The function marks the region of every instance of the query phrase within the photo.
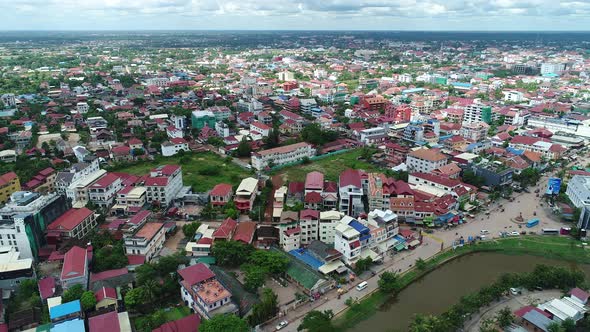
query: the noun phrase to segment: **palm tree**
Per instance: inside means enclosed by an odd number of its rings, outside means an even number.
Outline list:
[[[146,299],[150,302],[154,301],[157,296],[158,289],[158,285],[156,281],[152,279],[151,280],[147,280],[142,287],[144,290],[144,294]]]

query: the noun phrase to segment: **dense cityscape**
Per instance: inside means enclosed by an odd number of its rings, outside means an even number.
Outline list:
[[[0,331],[244,332],[249,331],[482,331],[590,331],[590,257],[586,231],[590,226],[590,33],[578,32],[247,31],[96,31],[77,32],[9,31],[0,36]]]

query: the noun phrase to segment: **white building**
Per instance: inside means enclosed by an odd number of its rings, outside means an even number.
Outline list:
[[[590,176],[575,175],[568,181],[567,187],[566,194],[572,202],[576,207],[582,209],[586,206],[590,206]]]
[[[149,86],[166,87],[168,84],[170,80],[167,78],[156,77],[154,78],[150,78],[146,80],[147,85]]]
[[[325,243],[330,244],[334,242],[334,237],[335,227],[344,216],[344,213],[336,211],[324,211],[320,212],[319,219],[319,231],[318,229],[319,236],[319,240]]]
[[[371,145],[378,144],[384,141],[388,136],[388,129],[381,127],[376,127],[372,128],[365,129],[360,131],[360,140],[363,144],[367,145]]]
[[[491,117],[491,107],[485,105],[478,102],[477,98],[473,104],[467,105],[464,109],[463,124],[475,122],[479,122],[484,121],[488,115]]]
[[[177,154],[178,152],[183,151],[188,152],[189,150],[188,142],[183,138],[173,138],[168,141],[162,143],[161,146],[161,152],[163,156],[172,156]]]
[[[78,104],[77,102],[76,109],[77,113],[84,114],[88,112],[89,110],[89,105],[85,102],[79,102]]]
[[[284,72],[280,72],[277,74],[279,82],[280,81],[295,81],[295,78],[294,73],[287,71],[282,71]]]
[[[92,203],[104,208],[108,208],[115,203],[116,194],[122,187],[122,182],[119,176],[112,173],[108,173],[102,177],[91,185],[90,184],[89,191],[89,199]]]
[[[540,73],[541,75],[552,74],[561,74],[566,68],[566,64],[562,63],[543,63],[541,64]]]
[[[301,227],[296,227],[281,231],[280,235],[281,237],[280,241],[283,251],[288,252],[292,250],[300,248],[301,244]]]
[[[36,279],[35,272],[33,266],[33,260],[30,258],[20,258],[20,253],[16,251],[14,247],[6,246],[0,246],[0,287],[4,290],[16,290],[18,287],[21,281],[28,279]]]
[[[251,132],[255,132],[259,134],[263,137],[268,137],[269,133],[272,128],[269,126],[263,123],[256,121],[255,121],[250,124],[250,130]]]
[[[5,107],[12,107],[16,106],[16,98],[14,94],[10,93],[11,94],[4,94],[0,96],[0,100],[1,100]]]
[[[303,142],[288,145],[253,153],[251,159],[252,167],[258,170],[263,170],[271,163],[276,166],[299,161],[306,157],[309,158],[315,156],[316,150],[311,146],[313,145]]]
[[[70,199],[73,205],[81,207],[86,205],[89,200],[89,186],[107,173],[104,169],[97,169],[99,170],[89,173],[85,176],[81,176],[70,184],[66,190],[66,195],[68,199]]]
[[[147,190],[147,194],[146,201],[152,204],[156,202],[163,206],[169,206],[178,194],[182,188],[183,183],[182,180],[182,171],[180,166],[174,165],[165,165],[154,169],[150,172],[150,176],[146,180],[144,184]]]
[[[364,212],[364,205],[362,201],[363,190],[360,171],[351,169],[348,169],[341,173],[339,180],[339,211],[340,211],[348,215],[352,215],[357,216]]]
[[[412,151],[407,155],[406,162],[407,167],[410,172],[422,172],[427,173],[431,172],[436,169],[447,164],[447,157],[438,150],[421,148]]]
[[[135,234],[125,237],[124,240],[125,252],[129,255],[138,255],[145,256],[146,263],[150,261],[159,253],[163,246],[165,239],[165,229],[163,223],[149,222],[151,223],[145,223]]]
[[[524,100],[524,95],[523,93],[519,91],[512,90],[510,91],[502,91],[503,97],[503,98],[505,101],[514,102],[520,102]]]

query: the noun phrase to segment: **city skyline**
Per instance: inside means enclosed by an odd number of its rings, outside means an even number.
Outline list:
[[[507,0],[485,1],[478,0],[466,1],[444,1],[434,0],[423,2],[409,0],[397,1],[371,0],[363,1],[341,0],[324,1],[306,0],[289,0],[277,3],[259,0],[229,1],[197,0],[118,0],[96,1],[52,0],[48,1],[32,0],[21,0],[14,3],[0,3],[0,30],[379,30],[442,31],[587,31],[589,27],[585,23],[590,16],[590,1]]]

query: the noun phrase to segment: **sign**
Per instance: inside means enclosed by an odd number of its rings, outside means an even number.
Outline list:
[[[546,193],[548,195],[555,195],[559,194],[561,185],[561,178],[549,178],[548,183],[548,185]]]

